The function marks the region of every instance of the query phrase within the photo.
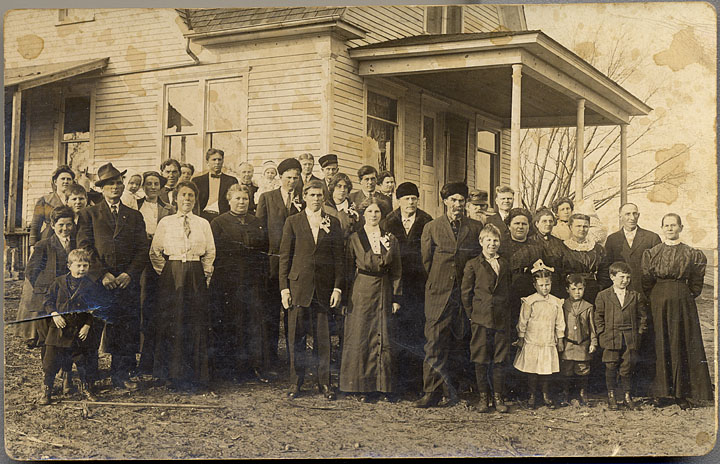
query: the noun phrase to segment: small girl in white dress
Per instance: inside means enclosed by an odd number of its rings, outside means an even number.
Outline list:
[[[517,328],[519,340],[515,343],[521,348],[514,362],[514,367],[520,371],[528,374],[529,398],[528,403],[530,408],[535,408],[535,395],[539,376],[544,404],[551,408],[555,406],[549,394],[549,380],[551,375],[559,371],[559,359],[558,352],[562,351],[564,347],[563,339],[565,330],[565,325],[562,300],[550,294],[551,286],[551,278],[553,269],[546,266],[539,259],[533,267],[532,272],[536,293],[522,299],[522,306]]]

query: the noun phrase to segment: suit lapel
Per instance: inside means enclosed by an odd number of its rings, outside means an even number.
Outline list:
[[[626,291],[625,300],[623,305],[622,306],[622,310],[626,310],[625,309],[632,301],[635,297],[634,293],[631,292],[629,288]]]
[[[446,235],[448,236],[455,249],[457,249],[457,246],[458,242],[453,232],[451,224],[449,219],[447,215],[443,215],[443,220],[441,223]]]
[[[120,202],[118,206],[118,217],[115,223],[115,228],[113,238],[117,237],[127,222],[128,212],[131,209]]]
[[[318,245],[314,240],[313,236],[312,229],[309,223],[309,219],[308,215],[303,213],[301,222],[301,228],[304,230],[313,249]],[[318,239],[319,241],[319,234]]]
[[[469,232],[469,225],[467,219],[463,216],[461,216],[460,223],[457,240],[457,244],[463,243],[462,242],[468,234]]]

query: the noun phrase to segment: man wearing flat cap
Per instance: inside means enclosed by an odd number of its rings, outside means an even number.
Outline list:
[[[445,391],[448,405],[457,401],[457,379],[465,363],[464,358],[467,347],[463,345],[468,328],[468,321],[461,302],[461,290],[462,274],[467,261],[482,253],[478,238],[483,224],[464,215],[468,189],[464,183],[454,182],[443,186],[440,193],[446,208],[445,214],[428,223],[424,228],[421,240],[421,250],[424,268],[428,276],[425,288],[425,356],[423,378],[424,396],[415,403],[416,407],[424,408],[437,406],[441,398],[441,388]]]
[[[94,313],[106,321],[106,335],[109,351],[112,356],[110,371],[113,384],[116,388],[136,388],[137,384],[129,380],[129,373],[135,369],[135,355],[139,350],[140,310],[140,277],[148,262],[149,247],[144,219],[141,213],[124,205],[120,200],[124,187],[122,178],[126,171],[119,171],[109,162],[100,167],[95,185],[102,189],[103,201],[79,212],[77,240],[78,247],[86,249],[91,255],[91,265],[88,275],[95,281],[99,281],[112,295],[110,306]]]
[[[399,242],[402,268],[402,282],[403,294],[400,302],[401,310],[392,316],[395,320],[395,326],[403,329],[394,332],[397,353],[398,387],[400,391],[414,394],[422,392],[423,363],[425,338],[423,333],[425,321],[424,304],[425,282],[426,278],[421,253],[421,239],[424,228],[433,219],[429,214],[418,208],[419,192],[418,187],[409,181],[399,185],[395,191],[399,206],[382,221],[381,227],[394,235]]]
[[[319,163],[324,174],[323,191],[324,192],[326,201],[330,199],[329,188],[330,183],[339,170],[339,166],[338,162],[337,155],[333,154],[328,154],[319,158]]]
[[[466,205],[466,213],[469,218],[474,219],[484,224],[487,222],[487,217],[486,213],[488,206],[488,194],[486,191],[482,191],[478,189],[470,189]]]
[[[268,251],[269,259],[269,279],[266,291],[266,311],[263,329],[266,333],[267,340],[271,348],[270,358],[272,363],[277,363],[277,350],[279,335],[280,314],[282,313],[285,323],[284,327],[288,328],[287,313],[282,306],[280,297],[278,293],[279,281],[279,254],[284,225],[287,218],[292,215],[296,214],[304,209],[304,203],[298,191],[298,185],[302,168],[300,162],[293,158],[283,159],[277,168],[281,184],[279,188],[261,194],[258,200],[256,217],[261,220],[268,233],[269,245]],[[287,328],[285,335],[287,344]],[[273,372],[268,372],[272,376]]]

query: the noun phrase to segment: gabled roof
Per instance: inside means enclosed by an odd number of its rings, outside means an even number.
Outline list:
[[[181,17],[192,32],[196,34],[233,30],[256,26],[278,24],[288,22],[323,18],[328,19],[339,19],[345,11],[344,7],[276,7],[272,8],[223,8],[201,9],[176,9]]]
[[[4,87],[18,86],[18,90],[24,90],[35,87],[70,78],[93,71],[105,68],[107,66],[109,58],[105,58],[83,60],[22,67],[16,68],[5,68],[4,73]]]

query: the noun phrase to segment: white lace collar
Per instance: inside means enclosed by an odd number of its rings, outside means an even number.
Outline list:
[[[587,237],[585,242],[579,242],[572,238],[565,239],[563,243],[569,248],[574,251],[592,251],[595,247],[595,242],[591,237]]]

